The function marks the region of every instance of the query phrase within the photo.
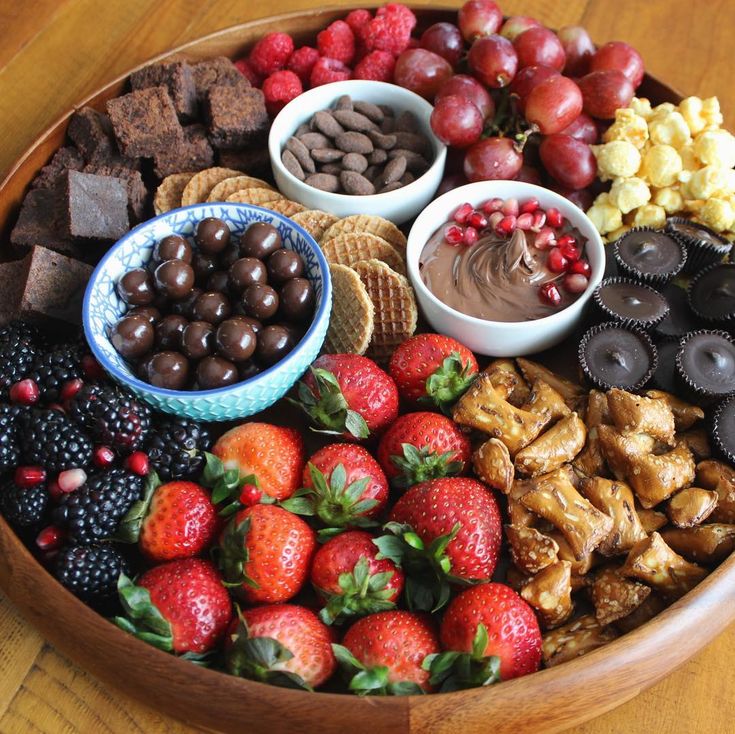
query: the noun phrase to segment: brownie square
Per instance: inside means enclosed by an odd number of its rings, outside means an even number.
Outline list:
[[[115,144],[111,122],[108,116],[90,107],[84,107],[74,112],[70,120],[67,130],[67,135],[80,151],[87,163],[101,162],[108,159],[118,152]]]
[[[190,65],[184,61],[176,61],[172,62],[163,62],[149,65],[131,74],[130,79],[131,86],[133,91],[159,86],[166,86],[179,118],[192,118],[196,115],[197,107],[197,97],[193,71]]]
[[[165,86],[159,86],[143,89],[109,100],[107,106],[117,143],[123,155],[134,157],[151,157],[160,151],[173,146],[181,145],[183,141],[183,132],[172,101]]]
[[[83,173],[90,173],[98,175],[122,179],[126,183],[128,196],[128,211],[131,222],[138,222],[144,220],[148,196],[148,192],[140,172],[123,166],[102,166],[88,165],[83,169]]]
[[[262,91],[251,87],[235,86],[218,86],[212,87],[209,91],[205,108],[209,137],[215,147],[228,149],[242,147],[268,130],[269,120]]]
[[[227,57],[222,56],[202,61],[193,66],[193,72],[197,99],[201,102],[205,101],[208,92],[214,85],[227,86],[235,86],[239,85],[250,86],[248,81]]]
[[[23,293],[25,265],[23,260],[0,263],[0,327],[5,325],[17,317],[18,307]]]
[[[263,145],[255,145],[235,150],[220,150],[218,153],[218,165],[227,168],[244,171],[251,175],[270,181],[272,181],[272,169],[267,148],[264,143]]]
[[[58,184],[66,171],[71,170],[81,170],[84,166],[84,160],[80,152],[74,146],[65,146],[56,151],[54,155],[47,165],[43,167],[34,179],[31,185],[32,188],[53,188]]]
[[[160,178],[164,178],[172,173],[189,171],[194,172],[213,166],[214,156],[213,150],[206,135],[206,131],[203,125],[195,124],[184,127],[184,142],[182,146],[162,151],[154,156],[154,174]]]
[[[128,190],[126,181],[120,178],[73,171],[69,171],[66,175],[64,189],[64,209],[63,214],[66,231],[72,238],[110,242],[114,242],[129,230],[128,203]]]

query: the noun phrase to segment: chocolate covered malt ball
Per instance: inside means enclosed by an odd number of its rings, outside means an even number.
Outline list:
[[[256,345],[256,335],[251,326],[240,316],[223,321],[217,329],[215,342],[217,354],[233,362],[242,362],[249,359],[255,351]]]
[[[167,260],[157,267],[154,274],[155,286],[158,293],[168,299],[176,301],[186,298],[190,293],[194,285],[195,276],[191,266],[181,260]]]
[[[279,305],[279,297],[277,293],[271,286],[260,284],[253,284],[246,289],[242,296],[242,301],[247,315],[260,320],[266,320],[275,315]]]
[[[200,389],[206,390],[229,386],[237,382],[239,378],[236,366],[230,361],[219,356],[210,356],[201,360],[197,367],[197,379]]]
[[[153,325],[145,316],[139,314],[123,316],[112,328],[110,338],[112,345],[121,356],[127,359],[136,359],[146,354],[153,346],[155,333]]]
[[[280,249],[271,254],[267,261],[267,270],[269,282],[276,284],[280,284],[292,278],[298,278],[302,276],[304,272],[304,264],[300,255],[293,251],[285,249]]]
[[[267,277],[266,268],[263,262],[257,258],[249,257],[243,257],[235,261],[231,266],[229,270],[229,286],[232,292],[238,294],[242,293],[248,286],[259,283],[262,284],[267,284]]]
[[[290,331],[284,327],[279,325],[271,325],[266,327],[258,334],[256,352],[256,358],[261,366],[270,366],[276,363],[290,352],[294,345]]]
[[[231,315],[232,309],[229,299],[223,293],[211,291],[203,293],[194,303],[192,311],[192,315],[195,320],[204,321],[216,325]]]
[[[153,355],[147,363],[147,374],[149,382],[156,387],[175,390],[180,390],[186,387],[189,377],[190,364],[183,354],[173,351],[164,351]]]
[[[212,324],[204,321],[192,321],[185,328],[182,333],[181,342],[181,351],[188,357],[193,360],[198,360],[213,353],[215,348],[215,329]]]
[[[153,279],[149,271],[144,268],[135,268],[124,274],[118,282],[117,287],[117,291],[121,299],[126,303],[132,306],[139,306],[152,304],[156,296]]]
[[[187,319],[183,316],[175,314],[169,314],[161,319],[155,328],[155,340],[156,348],[165,351],[180,351],[182,343],[182,336],[185,329],[189,323]]]
[[[195,240],[201,251],[210,254],[216,254],[222,252],[226,248],[230,241],[230,231],[228,226],[223,220],[214,217],[210,217],[202,220],[198,223],[195,234]]]
[[[280,311],[283,318],[289,321],[303,322],[309,319],[313,313],[314,305],[314,292],[312,284],[309,280],[302,278],[294,278],[287,281],[282,287],[280,291]]]
[[[193,249],[190,243],[182,236],[173,234],[165,237],[156,244],[153,250],[152,256],[152,260],[156,265],[168,260],[182,260],[188,264],[192,264],[193,254]]]
[[[277,229],[271,224],[261,222],[257,222],[249,226],[241,238],[240,245],[240,254],[244,257],[252,257],[264,260],[274,252],[282,247],[282,239]]]

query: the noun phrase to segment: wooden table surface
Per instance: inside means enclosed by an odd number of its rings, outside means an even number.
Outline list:
[[[79,100],[109,80],[150,57],[199,36],[255,17],[315,6],[316,0],[278,0],[257,4],[252,0],[36,0],[31,2],[0,1],[0,178],[40,131]],[[586,25],[595,41],[626,40],[643,53],[647,70],[687,94],[718,95],[730,128],[735,127],[735,87],[732,83],[732,31],[735,26],[735,1],[719,0],[696,4],[688,0],[565,0],[505,0],[501,5],[506,14],[533,15],[552,27],[576,24]],[[107,731],[116,734],[200,731],[161,715],[101,683],[57,653],[18,613],[0,592],[0,733],[9,734]],[[732,731],[730,705],[735,684],[735,625],[678,671],[632,701],[575,730],[575,734],[665,734]],[[348,5],[350,1],[327,0],[327,4]]]

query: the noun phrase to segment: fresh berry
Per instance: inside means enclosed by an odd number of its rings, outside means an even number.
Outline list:
[[[81,366],[83,377],[90,381],[99,380],[103,380],[107,378],[106,374],[100,363],[90,354],[85,354],[81,360]]]
[[[292,71],[286,70],[279,70],[270,75],[263,83],[262,88],[268,113],[273,117],[288,103],[300,95],[303,91],[302,83],[298,75]]]
[[[559,306],[561,303],[561,294],[555,282],[551,281],[543,284],[539,289],[539,297],[542,303],[555,307]]]
[[[551,207],[546,210],[546,218],[547,222],[551,227],[556,228],[560,228],[563,224],[564,218],[560,210],[556,208]]]
[[[337,60],[348,66],[352,64],[355,56],[355,37],[352,29],[344,20],[336,20],[317,34],[317,48],[321,56]]]
[[[395,68],[395,59],[393,55],[386,51],[375,50],[368,53],[354,66],[353,78],[367,80],[380,81],[389,83],[393,81],[393,77]]]
[[[452,405],[469,387],[477,376],[478,366],[473,353],[466,347],[452,338],[444,335],[427,333],[417,335],[407,340],[396,349],[390,361],[389,372],[396,384],[402,398],[414,404],[422,403],[444,408]]]
[[[18,443],[16,420],[21,409],[15,406],[4,405],[0,405],[0,474],[3,474],[17,466],[20,461],[20,449]]]
[[[40,354],[34,361],[26,376],[37,384],[40,391],[41,400],[45,402],[53,402],[59,400],[61,388],[66,383],[72,380],[83,377],[82,360],[85,351],[78,343],[58,347],[50,351]]]
[[[92,463],[99,468],[105,468],[111,465],[115,459],[115,454],[112,449],[106,446],[98,446],[93,450]]]
[[[235,630],[232,644],[227,646],[226,659],[227,670],[230,674],[283,686],[316,688],[326,682],[336,670],[336,661],[331,646],[331,632],[312,611],[304,607],[290,604],[278,604],[248,609],[242,612],[242,619]]]
[[[128,456],[127,456],[124,462],[125,468],[132,473],[142,477],[146,476],[149,472],[149,459],[147,454],[142,451],[135,451]]]
[[[123,455],[133,452],[141,446],[146,437],[150,427],[151,410],[130,393],[118,387],[100,384],[87,384],[77,393],[69,405],[69,416],[92,435],[95,442],[110,447],[118,453]]]
[[[234,62],[234,65],[238,70],[253,87],[259,87],[261,83],[261,79],[249,62],[247,58],[242,58]]]
[[[495,232],[502,237],[509,237],[517,227],[517,218],[513,215],[505,215],[495,226]]]
[[[404,695],[430,691],[429,672],[423,669],[422,664],[427,656],[439,653],[439,644],[430,623],[424,616],[405,611],[393,610],[369,615],[355,622],[345,635],[342,645],[332,645],[340,665],[352,678],[350,690],[363,694]]]
[[[329,444],[317,451],[310,459],[303,473],[303,486],[300,501],[307,502],[310,510],[328,527],[342,527],[361,524],[362,520],[375,517],[381,513],[388,499],[388,484],[385,476],[377,462],[365,449],[354,444]]]
[[[326,603],[320,614],[321,619],[329,625],[339,618],[366,614],[393,609],[403,588],[404,578],[403,573],[397,565],[387,558],[377,559],[378,549],[370,533],[359,530],[349,530],[332,538],[317,550],[312,564],[311,582]]]
[[[334,82],[347,80],[351,78],[352,73],[349,67],[336,60],[321,57],[317,60],[312,68],[310,76],[310,86],[315,87]]]
[[[346,16],[345,21],[352,30],[356,37],[360,38],[362,34],[362,29],[371,21],[373,16],[369,10],[365,9],[354,9]]]
[[[54,511],[54,521],[61,528],[65,530],[70,538],[77,543],[86,545],[108,539],[114,535],[122,518],[128,511],[134,502],[140,499],[143,491],[143,479],[122,469],[113,469],[106,472],[90,476],[85,484],[69,494],[65,494]]]
[[[416,24],[416,18],[413,12],[404,5],[397,3],[390,3],[376,10],[376,16],[361,29],[360,36],[363,43],[368,51],[380,50],[385,51],[397,56],[408,48],[412,30]]]
[[[317,428],[330,433],[341,434],[348,439],[364,439],[383,431],[398,416],[398,392],[393,380],[370,359],[356,354],[330,354],[319,357],[313,364],[304,381],[299,384],[299,404],[308,415]]]
[[[12,481],[8,481],[0,487],[0,511],[10,523],[19,527],[28,527],[36,525],[42,520],[49,501],[49,494],[45,484],[37,484],[29,487],[21,486]]]
[[[173,479],[188,479],[197,476],[204,468],[204,452],[209,451],[212,444],[212,437],[207,425],[182,417],[170,417],[155,424],[148,434],[144,448],[148,455],[151,467],[164,482]]]
[[[462,243],[464,239],[464,231],[463,227],[453,224],[445,227],[444,232],[444,238],[449,245],[458,245]]]
[[[142,638],[147,642],[161,649],[181,654],[186,653],[202,654],[214,649],[223,638],[232,618],[232,604],[218,572],[210,561],[196,558],[188,558],[156,566],[142,574],[135,585],[127,576],[121,576],[117,587],[126,617],[116,617],[113,621],[124,630]]]
[[[17,486],[24,487],[31,487],[46,481],[46,472],[42,467],[34,466],[20,466],[15,469],[13,480]]]
[[[457,224],[461,224],[463,225],[467,223],[469,218],[472,214],[474,210],[471,204],[465,202],[457,208],[454,213],[452,218]]]
[[[84,383],[80,378],[76,378],[67,382],[62,385],[59,395],[59,398],[62,403],[65,403],[73,398],[83,387]]]
[[[18,439],[24,463],[44,467],[48,473],[55,474],[69,469],[85,467],[91,460],[93,447],[91,442],[65,414],[52,410],[33,409],[20,414],[17,421],[18,431]]]
[[[319,52],[315,48],[308,46],[302,46],[294,51],[288,61],[287,68],[298,76],[304,88],[309,85],[311,73],[314,66],[320,57]]]
[[[378,461],[393,486],[404,489],[420,482],[462,473],[470,457],[470,442],[453,421],[441,414],[429,412],[416,412],[402,415],[392,424],[382,437],[377,450]]]
[[[28,406],[36,404],[40,398],[40,390],[36,382],[31,379],[23,379],[10,386],[9,393],[9,397],[12,403],[19,405]]]
[[[65,534],[57,527],[53,525],[49,525],[41,530],[38,534],[35,540],[36,545],[42,552],[52,552],[57,550],[63,545],[65,538]]]
[[[449,605],[444,615],[440,633],[442,645],[446,650],[471,653],[478,626],[483,624],[487,632],[487,642],[483,656],[494,655],[500,657],[500,679],[507,680],[536,671],[539,667],[541,656],[541,636],[538,623],[531,607],[510,587],[496,582],[476,586],[460,593]]]
[[[40,336],[35,328],[23,321],[14,321],[0,329],[0,396],[6,396],[9,387],[25,377],[39,353]]]
[[[113,598],[117,592],[117,585],[120,575],[129,573],[128,563],[116,545],[107,543],[88,546],[68,546],[60,550],[55,559],[54,574],[60,583],[83,601],[92,603]]]
[[[239,502],[245,507],[250,507],[260,502],[263,496],[263,492],[254,484],[245,483],[240,489]]]
[[[265,78],[274,72],[284,68],[294,50],[293,40],[287,33],[275,32],[266,35],[257,42],[249,54],[248,61],[255,73]]]
[[[83,485],[87,479],[87,473],[82,469],[71,469],[59,473],[56,481],[58,485],[59,489],[62,493],[69,493],[74,491]]]
[[[258,422],[248,422],[240,425],[225,433],[216,443],[212,449],[212,454],[222,461],[225,470],[237,470],[240,478],[255,477],[258,487],[267,495],[277,500],[284,500],[291,496],[301,485],[301,477],[305,461],[303,441],[299,430]],[[255,483],[251,480],[246,483]]]
[[[465,228],[463,235],[463,244],[469,246],[473,245],[479,240],[479,235],[478,230],[471,226]]]
[[[534,248],[541,250],[548,250],[556,246],[556,238],[553,228],[546,226],[542,226],[536,235],[534,242]]]
[[[547,266],[552,273],[560,273],[566,271],[567,267],[569,263],[567,259],[564,255],[561,249],[557,246],[550,250],[547,257]]]
[[[568,273],[573,274],[579,274],[589,278],[591,274],[591,268],[589,262],[586,260],[580,259],[571,264],[568,270]]]
[[[285,602],[292,598],[300,591],[308,576],[311,560],[316,544],[315,533],[302,519],[288,511],[273,505],[257,504],[239,512],[228,524],[221,537],[219,553],[219,563],[226,583],[231,586],[238,586],[238,594],[250,604]]]

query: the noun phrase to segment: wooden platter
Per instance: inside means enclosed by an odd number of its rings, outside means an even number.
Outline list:
[[[725,628],[735,615],[735,559],[729,558],[698,587],[643,627],[576,661],[489,688],[449,694],[407,698],[365,698],[325,693],[312,694],[267,686],[203,669],[150,647],[125,634],[76,599],[43,570],[8,525],[0,517],[0,585],[25,616],[63,653],[102,679],[150,705],[201,727],[229,732],[299,731],[342,732],[420,733],[481,732],[559,731],[590,719],[630,699],[687,660]],[[285,15],[235,26],[174,50],[196,59],[220,54],[235,56],[263,34],[276,29],[291,33],[297,39],[305,39],[346,12],[344,8]],[[68,114],[37,139],[0,185],[0,256],[6,260],[11,254],[6,241],[28,183],[63,142]],[[649,76],[638,93],[656,102],[680,100],[679,94]],[[127,74],[80,103],[99,107],[122,90]],[[420,22],[425,25],[450,18],[450,10],[421,10]]]

